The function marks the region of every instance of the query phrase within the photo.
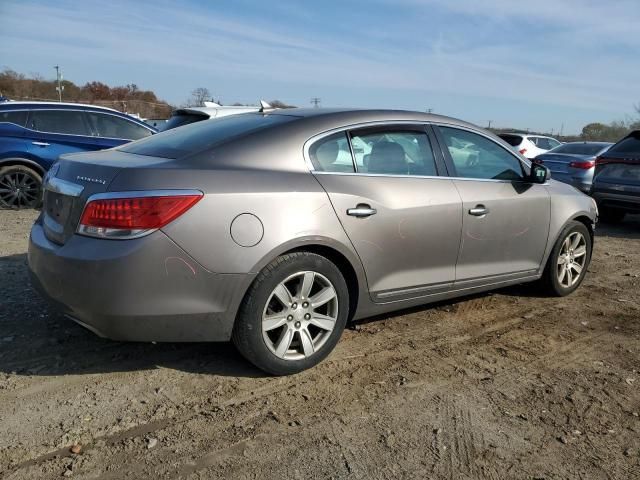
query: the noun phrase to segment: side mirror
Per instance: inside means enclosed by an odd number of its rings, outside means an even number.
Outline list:
[[[538,163],[532,162],[531,167],[530,175],[529,176],[529,180],[531,183],[542,184],[546,183],[551,177],[550,170],[545,166]]]

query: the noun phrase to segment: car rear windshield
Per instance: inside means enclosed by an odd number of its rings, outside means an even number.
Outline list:
[[[515,135],[502,134],[498,136],[509,144],[509,145],[514,146],[519,146],[522,141],[522,136],[516,135]]]
[[[193,123],[200,121],[210,119],[209,115],[202,113],[204,114],[189,113],[182,112],[178,113],[174,113],[170,119],[162,126],[161,131],[172,129],[177,127]]]
[[[626,155],[640,156],[640,131],[631,133],[627,138],[622,140],[610,148],[607,153]]]
[[[586,155],[595,155],[604,149],[606,145],[599,144],[579,143],[562,144],[551,151],[554,153],[571,154]]]
[[[176,159],[207,150],[226,141],[266,128],[294,120],[297,117],[284,115],[243,114],[225,117],[221,119],[195,123],[186,127],[165,131],[150,137],[120,147],[120,151],[141,155]]]

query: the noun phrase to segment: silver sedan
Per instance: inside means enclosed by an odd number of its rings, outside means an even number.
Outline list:
[[[252,113],[184,126],[109,151],[63,156],[46,176],[43,212],[32,227],[28,258],[34,284],[67,316],[99,335],[118,340],[147,341],[233,341],[241,353],[258,367],[272,374],[290,374],[313,366],[326,357],[335,346],[347,322],[369,316],[520,283],[538,281],[553,295],[568,295],[582,283],[590,260],[597,211],[593,200],[565,184],[550,180],[548,168],[529,162],[494,135],[469,123],[441,116],[406,111],[293,109]]]

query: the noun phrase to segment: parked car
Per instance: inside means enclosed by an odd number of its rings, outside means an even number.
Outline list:
[[[496,136],[470,124],[446,117],[403,111],[294,109],[234,116],[175,129],[104,152],[63,156],[48,174],[42,212],[31,230],[28,258],[34,284],[69,317],[102,336],[119,340],[150,341],[232,341],[247,359],[271,374],[290,374],[313,366],[326,357],[337,343],[347,321],[514,284],[540,280],[552,295],[565,296],[579,287],[589,266],[597,211],[594,200],[565,184],[550,180],[548,168],[527,162]]]
[[[99,150],[113,147],[151,135],[156,131],[141,121],[112,109],[90,105],[49,102],[16,102],[0,103],[0,207],[9,208],[34,208],[40,203],[42,178],[59,155],[67,153]]]
[[[529,159],[534,159],[539,155],[555,148],[561,145],[561,142],[551,137],[514,133],[501,133],[498,136],[508,143],[515,150],[524,156]]]
[[[169,130],[181,126],[209,119],[218,118],[246,113],[253,113],[273,108],[267,102],[261,101],[261,106],[223,106],[213,102],[204,102],[205,105],[201,107],[186,107],[175,110],[172,114],[170,118],[165,124],[160,126],[161,131]]]
[[[600,215],[603,221],[612,222],[622,221],[627,213],[640,213],[640,129],[631,133],[615,144],[597,158],[591,195],[596,199],[600,209]]]
[[[590,193],[595,165],[596,156],[603,154],[612,144],[607,142],[569,142],[561,145],[545,153],[539,155],[533,160],[537,163],[542,163],[550,169],[554,179],[570,184],[586,193]]]

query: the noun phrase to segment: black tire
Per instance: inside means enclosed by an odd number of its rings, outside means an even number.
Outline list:
[[[601,207],[599,210],[599,220],[605,223],[619,223],[623,221],[625,217],[626,212],[608,207]]]
[[[42,197],[42,176],[34,170],[28,167],[20,165],[11,165],[0,168],[0,208],[11,209],[24,209],[37,208],[40,206]]]
[[[247,360],[265,372],[275,375],[284,375],[293,374],[311,368],[323,360],[335,347],[345,327],[349,313],[349,294],[347,284],[339,269],[325,257],[309,252],[293,252],[279,257],[263,269],[258,275],[245,295],[234,326],[232,340],[238,350]],[[267,345],[267,340],[263,337],[262,318],[268,302],[272,300],[272,293],[277,285],[300,272],[313,272],[322,276],[331,283],[337,295],[337,310],[335,324],[332,331],[326,333],[327,338],[317,351],[300,359],[286,359],[278,357]],[[298,336],[293,338],[301,341],[302,332],[297,332]],[[287,324],[280,328],[286,328]]]
[[[578,288],[584,279],[590,263],[592,250],[592,240],[591,235],[588,229],[583,223],[576,221],[572,221],[563,229],[557,240],[549,257],[541,282],[544,289],[549,295],[562,297],[569,294]],[[577,280],[572,286],[566,286],[560,283],[558,269],[561,268],[558,263],[565,240],[575,232],[581,233],[585,241],[585,257],[583,266]]]

